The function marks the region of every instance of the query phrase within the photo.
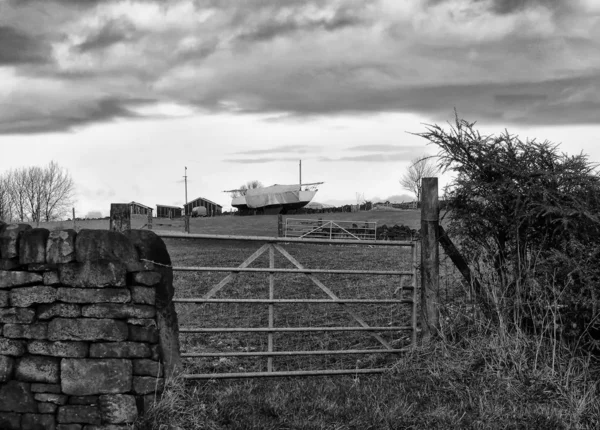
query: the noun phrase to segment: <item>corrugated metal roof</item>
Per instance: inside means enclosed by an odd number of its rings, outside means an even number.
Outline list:
[[[147,209],[153,210],[154,209],[150,207],[142,204],[138,202],[132,201],[128,204],[133,205],[131,204],[143,207]]]
[[[222,206],[210,200],[205,198],[200,197],[198,198],[197,198],[188,202],[188,205],[195,202],[199,200],[202,200],[208,203],[210,203],[222,208]]]
[[[160,207],[164,207],[168,208],[179,209],[183,210],[183,207],[179,206],[175,206],[159,204],[156,204],[157,208]]]

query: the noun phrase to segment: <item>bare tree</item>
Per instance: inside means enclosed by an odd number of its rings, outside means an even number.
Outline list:
[[[39,167],[35,166],[15,169],[8,172],[0,177],[0,217],[8,220],[40,222],[59,219],[67,214],[69,209],[73,202],[75,188],[74,183],[68,172],[59,166],[56,162],[52,161],[45,167]]]
[[[264,187],[262,183],[260,181],[256,180],[253,180],[249,181],[245,184],[241,185],[239,189],[237,190],[232,191],[230,194],[232,198],[243,196],[245,196],[247,190],[252,189],[262,188]]]
[[[417,201],[420,201],[421,193],[421,184],[422,178],[435,176],[440,170],[432,156],[423,155],[412,160],[411,159],[411,164],[399,181],[403,188],[415,194],[417,198]]]
[[[11,199],[8,175],[0,175],[0,221],[10,222],[13,218],[12,200]]]
[[[44,185],[41,196],[43,211],[43,217],[46,222],[61,218],[67,214],[69,208],[74,202],[75,185],[67,170],[60,167],[55,161],[51,161],[45,169],[44,174]]]

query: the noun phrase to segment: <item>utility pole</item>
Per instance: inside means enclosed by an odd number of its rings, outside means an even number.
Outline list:
[[[303,161],[299,160],[299,185],[301,191],[302,183],[302,162]]]
[[[184,182],[185,180],[185,215],[189,215],[187,213],[188,209],[187,206],[188,202],[187,193],[187,167],[185,167]]]

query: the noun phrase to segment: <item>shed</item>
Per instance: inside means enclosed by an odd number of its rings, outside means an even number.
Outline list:
[[[149,207],[137,202],[133,201],[129,203],[130,211],[131,215],[152,215],[153,212],[153,208]]]
[[[222,214],[222,206],[205,198],[199,197],[189,202],[184,206],[186,215],[192,215],[193,208],[201,206],[206,208],[207,212],[207,216],[214,216]]]
[[[156,207],[157,208],[156,217],[163,218],[178,218],[182,217],[183,208],[182,207],[166,205],[157,204]]]

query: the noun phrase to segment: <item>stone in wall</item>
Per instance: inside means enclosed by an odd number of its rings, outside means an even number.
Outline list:
[[[146,343],[138,342],[108,342],[104,343],[95,343],[90,346],[89,355],[90,357],[99,358],[146,358],[151,356],[151,351],[149,347]]]
[[[125,288],[71,288],[59,287],[57,293],[57,297],[59,301],[70,303],[126,303],[131,301],[131,292]]]
[[[5,324],[3,332],[3,336],[10,339],[47,339],[47,323],[33,323],[31,324]]]
[[[15,362],[14,358],[9,356],[4,355],[0,355],[0,383],[7,381],[12,378]]]
[[[155,307],[146,305],[117,304],[107,303],[102,303],[100,304],[95,304],[84,306],[82,309],[82,314],[84,317],[125,319],[126,318],[152,318],[156,315],[156,311]]]
[[[0,412],[0,429],[7,430],[21,430],[21,415],[17,413]]]
[[[62,392],[66,394],[80,396],[102,394],[117,394],[126,393],[130,391],[132,387],[132,365],[131,360],[123,359],[70,359],[64,358],[61,363],[61,382]]]
[[[118,394],[114,395],[101,395],[99,398],[100,409],[102,418],[103,421],[112,424],[117,424],[132,423],[137,419],[138,413],[135,397],[131,395],[123,395]]]
[[[53,341],[60,340],[91,341],[123,341],[127,339],[128,333],[127,325],[125,322],[107,318],[103,319],[89,318],[55,318],[49,322],[48,333],[48,339]]]
[[[131,289],[131,294],[132,302],[138,304],[142,304],[155,305],[155,289],[150,287],[138,286],[133,286],[129,288]],[[152,272],[146,272],[149,273],[154,273]]]
[[[45,355],[57,357],[83,358],[88,356],[89,346],[87,342],[65,341],[42,341],[38,340],[28,342],[27,346],[27,350],[30,354]]]
[[[68,405],[59,407],[58,416],[58,423],[70,423],[93,424],[101,424],[101,420],[100,411],[95,406],[71,405]]]
[[[60,284],[60,279],[58,275],[58,272],[54,271],[50,271],[43,273],[43,284],[45,285],[52,286]]]
[[[4,355],[9,356],[18,357],[23,355],[25,351],[25,343],[22,341],[3,338],[0,338],[0,355]]]
[[[0,257],[4,259],[9,259],[18,257],[19,253],[19,241],[22,233],[33,228],[27,224],[10,224],[5,226],[0,234]]]
[[[9,305],[9,295],[8,291],[6,291],[0,290],[0,308],[8,307]]]
[[[34,228],[22,232],[19,244],[19,260],[20,264],[42,264],[46,263],[46,245],[49,234],[49,230],[42,228]]]
[[[37,315],[38,319],[45,320],[56,317],[76,318],[81,316],[81,308],[79,305],[70,303],[54,303],[50,304],[45,304],[38,306]],[[59,288],[57,292],[57,299],[60,300],[65,301],[61,295],[61,289]]]
[[[22,429],[55,429],[55,420],[54,415],[46,414],[24,414],[22,418],[21,425]]]
[[[161,274],[157,272],[148,271],[146,272],[139,272],[135,273],[133,278],[134,284],[138,285],[147,286],[155,286],[159,284],[162,278]]]
[[[36,273],[32,273],[24,271],[0,271],[0,289],[13,288],[11,287],[39,284],[43,283],[43,279],[42,275]]]
[[[30,287],[13,288],[9,293],[10,300],[10,305],[16,307],[29,307],[34,304],[52,303],[56,301],[57,293],[56,288],[48,286],[34,286]]]
[[[0,412],[34,413],[37,413],[37,404],[30,390],[30,385],[29,383],[12,380],[0,385]]]
[[[114,231],[92,230],[81,230],[77,236],[75,245],[76,249],[76,261],[81,262],[85,262],[103,260],[119,261],[124,263],[129,271],[134,271],[140,267],[138,254],[132,243],[122,233]]]
[[[99,260],[97,261],[88,261],[80,263],[70,263],[59,266],[59,275],[60,283],[66,286],[75,287],[90,287],[94,288],[111,287],[121,287],[126,285],[126,266],[122,263],[118,261]]]
[[[35,310],[26,308],[16,308],[0,308],[0,323],[32,323],[35,318]]]
[[[32,356],[25,356],[17,360],[15,371],[16,378],[21,381],[47,383],[58,383],[60,379],[59,376],[59,359],[54,357],[40,356],[30,355]]]
[[[46,246],[46,259],[49,264],[62,264],[74,262],[76,258],[75,253],[75,242],[76,234],[75,230],[69,229],[65,230],[55,231],[50,232]]]

